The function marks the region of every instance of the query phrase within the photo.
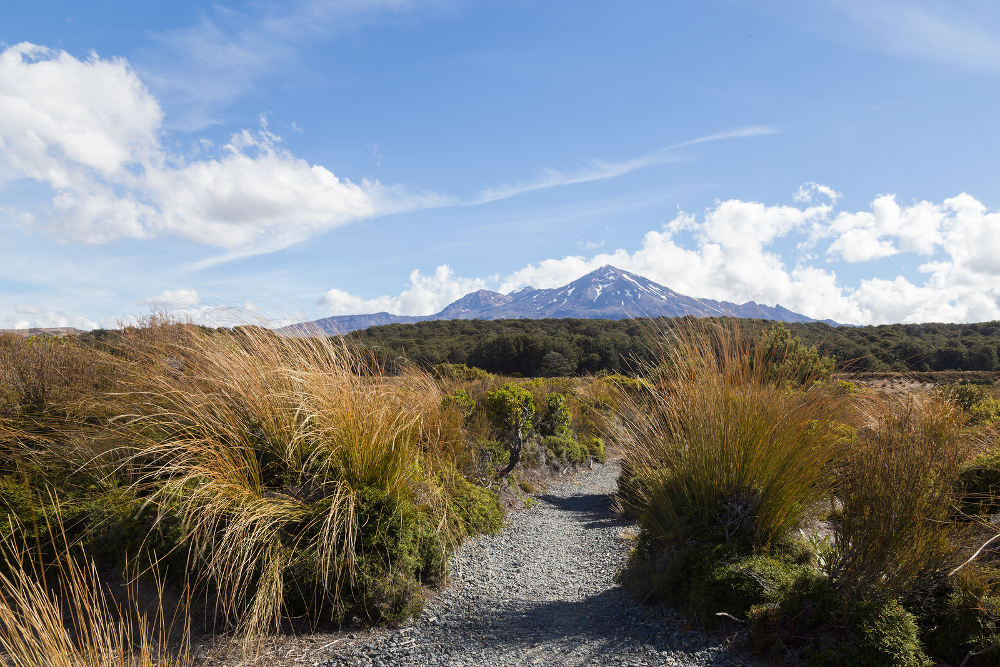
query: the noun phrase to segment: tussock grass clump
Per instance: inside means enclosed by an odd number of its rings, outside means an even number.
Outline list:
[[[689,322],[661,337],[657,365],[646,370],[645,391],[625,398],[626,409],[615,436],[624,453],[620,493],[623,505],[637,517],[642,531],[621,581],[641,599],[671,602],[705,626],[717,625],[720,616],[745,621],[752,648],[777,659],[821,665],[926,665],[933,657],[969,664],[992,664],[1000,647],[1000,572],[995,524],[983,517],[995,508],[996,454],[981,441],[996,433],[970,417],[955,395],[978,400],[975,393],[913,392],[908,394],[847,391],[828,380],[832,365],[781,331],[741,331],[734,323],[723,328],[712,322]]]
[[[734,325],[724,327],[712,322],[691,322],[662,336],[656,349],[658,365],[649,369],[648,390],[634,397],[624,397],[625,411],[614,436],[623,451],[623,498],[638,514],[646,539],[658,548],[680,548],[693,541],[743,541],[753,545],[767,545],[797,525],[812,504],[829,495],[834,484],[833,465],[840,453],[833,428],[843,401],[816,382],[830,370],[805,354],[787,354],[787,347],[765,344],[765,331],[742,332]]]
[[[942,577],[958,555],[954,538],[958,525],[954,520],[959,476],[971,446],[959,429],[961,418],[950,404],[930,395],[913,394],[870,398],[859,407],[860,428],[852,449],[844,453],[844,462],[839,471],[837,495],[844,508],[835,526],[837,547],[833,553],[830,575],[833,583],[852,604],[861,600],[898,598],[919,585],[918,579]],[[926,587],[934,582],[924,581]]]
[[[415,370],[387,376],[372,358],[327,339],[284,339],[254,326],[210,333],[191,326],[155,324],[122,332],[122,342],[129,369],[121,397],[133,410],[117,420],[133,451],[131,464],[141,471],[139,485],[163,520],[178,521],[191,566],[216,593],[222,611],[246,637],[259,635],[295,615],[309,621],[394,620],[412,612],[420,581],[440,576],[449,539],[443,481],[456,451],[463,446],[459,418],[441,407],[443,394],[431,377]]]
[[[100,456],[113,448],[95,427],[113,414],[112,403],[105,399],[117,378],[117,366],[111,355],[63,338],[0,335],[0,474],[16,472],[26,475],[38,470],[52,471],[53,465],[63,472],[86,467],[91,474],[104,462]]]

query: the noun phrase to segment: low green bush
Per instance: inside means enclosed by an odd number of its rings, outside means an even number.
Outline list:
[[[954,664],[962,662],[969,653],[978,654],[978,660],[972,660],[966,664],[979,665],[996,664],[1000,659],[1000,598],[996,591],[996,580],[1000,573],[986,567],[972,565],[962,570],[954,577],[948,593],[939,599],[937,605],[926,618],[922,619],[921,626],[928,628],[926,641],[930,654]]]
[[[0,534],[7,534],[13,526],[19,526],[35,544],[50,546],[58,543],[63,537],[72,542],[84,543],[95,559],[103,566],[117,566],[124,554],[137,552],[144,541],[152,543],[162,537],[154,530],[151,512],[143,512],[143,501],[135,496],[133,488],[113,486],[101,487],[94,485],[81,488],[65,485],[58,490],[40,480],[3,475],[0,479]]]
[[[465,364],[457,363],[441,363],[433,366],[431,373],[438,379],[458,380],[463,381],[490,380],[496,376],[482,369],[474,367],[470,367]]]
[[[957,384],[947,385],[938,390],[943,397],[959,407],[967,414],[971,424],[990,424],[1000,421],[1000,399],[990,385],[964,382]]]
[[[586,439],[584,443],[591,458],[596,461],[602,463],[606,462],[607,457],[605,444],[601,438],[597,437],[592,437],[587,439]]]
[[[938,389],[939,393],[945,398],[965,411],[969,411],[975,404],[990,397],[989,389],[985,386],[977,384],[960,383],[943,386]]]
[[[500,388],[489,392],[486,398],[487,413],[495,431],[504,442],[509,443],[510,453],[507,465],[501,475],[509,473],[519,461],[525,441],[532,435],[536,410],[534,397],[530,391],[515,383],[510,383]]]
[[[600,380],[611,386],[616,390],[637,395],[642,392],[649,389],[649,384],[639,378],[629,376],[620,374],[607,374],[603,375],[599,375]]]
[[[360,535],[355,545],[355,577],[348,582],[347,596],[334,609],[332,620],[339,623],[355,615],[373,623],[398,623],[415,615],[422,607],[423,602],[420,585],[438,580],[445,573],[447,548],[441,534],[433,524],[433,519],[408,503],[376,487],[365,487],[358,492],[356,510]],[[315,564],[290,570],[289,588],[294,591],[315,591],[315,582],[307,579],[315,574]],[[302,573],[305,579],[297,581],[294,574]]]
[[[511,453],[510,447],[494,439],[486,440],[479,443],[478,447],[494,466],[506,466],[509,462]]]
[[[986,425],[997,423],[1000,419],[1000,399],[994,396],[990,396],[972,405],[969,410],[970,418],[975,423],[988,424]]]
[[[449,516],[452,522],[453,530],[460,535],[471,535],[483,533],[496,533],[504,524],[504,513],[496,492],[469,482],[457,474],[446,488],[450,498],[449,507]]]
[[[571,422],[572,418],[568,408],[565,395],[558,393],[551,393],[546,396],[546,408],[540,420],[538,431],[545,436],[572,436]]]
[[[959,508],[962,513],[973,515],[983,515],[995,513],[1000,509],[1000,450],[980,455],[964,464],[959,474]]]
[[[590,456],[588,448],[570,435],[551,435],[542,437],[541,445],[545,448],[548,460],[557,461],[575,463],[581,463],[587,460]]]
[[[664,602],[679,609],[705,627],[717,625],[720,613],[743,619],[753,608],[763,605],[780,604],[794,589],[803,587],[802,581],[810,581],[819,575],[815,569],[787,561],[772,555],[742,553],[736,549],[724,546],[693,546],[657,555],[648,549],[648,545],[642,545],[633,552],[621,578],[622,582],[639,600]]]
[[[445,408],[453,407],[461,413],[464,419],[468,420],[474,413],[477,405],[476,401],[471,398],[466,390],[462,389],[458,389],[452,394],[445,395],[442,399],[442,406]]]
[[[863,610],[858,625],[858,644],[860,664],[876,667],[921,667],[930,666],[931,662],[922,649],[916,618],[895,599],[882,603],[874,604]]]

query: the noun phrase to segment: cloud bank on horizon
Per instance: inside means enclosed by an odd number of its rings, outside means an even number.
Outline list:
[[[332,160],[308,158],[292,148],[265,110],[256,124],[213,133],[223,110],[291,67],[303,45],[318,44],[335,34],[368,29],[383,15],[414,16],[419,8],[448,4],[385,0],[329,6],[308,0],[286,13],[277,4],[257,19],[218,6],[191,26],[160,31],[151,40],[162,48],[159,68],[136,67],[125,57],[84,56],[26,41],[0,46],[0,190],[0,243],[8,246],[113,249],[136,255],[134,264],[108,261],[46,279],[33,257],[9,252],[0,281],[31,286],[18,301],[0,300],[0,326],[111,326],[119,318],[49,298],[81,274],[87,297],[116,303],[121,316],[136,308],[156,309],[203,321],[217,321],[218,299],[203,277],[210,271],[223,286],[245,282],[247,258],[271,258],[386,218],[449,210],[487,209],[511,200],[531,201],[550,192],[601,186],[696,160],[682,151],[774,140],[785,132],[782,122],[719,123],[717,131],[687,133],[688,140],[656,141],[613,159],[577,159],[578,168],[537,168],[531,178],[492,178],[499,185],[421,186],[415,176],[380,178],[333,173]],[[394,257],[395,270],[410,273],[398,290],[321,277],[294,292],[321,310],[301,317],[383,311],[426,316],[473,290],[560,286],[603,264],[613,264],[692,296],[782,305],[812,317],[859,323],[1000,320],[1000,212],[983,203],[989,197],[960,186],[932,200],[887,192],[874,196],[826,179],[805,184],[784,198],[719,188],[714,204],[680,207],[654,223],[577,242],[580,248],[617,248],[576,255],[552,246],[523,258],[511,257],[481,273],[450,260],[419,261],[410,256]],[[835,8],[864,31],[885,31],[889,38],[878,48],[892,56],[991,73],[983,58],[1000,52],[1000,41],[968,14],[949,21],[944,13],[887,1],[874,7],[846,1]],[[187,259],[140,281],[161,247]],[[909,35],[924,35],[934,48],[914,52]],[[242,309],[259,312],[253,294],[236,299]],[[127,298],[117,294],[130,277],[138,282]],[[793,183],[815,176],[815,170],[803,170]],[[221,273],[243,261],[243,272]],[[373,230],[367,242],[376,248],[379,234]],[[293,270],[281,267],[270,274],[281,277]]]
[[[431,314],[468,292],[488,287],[505,293],[528,285],[540,288],[559,287],[606,263],[636,273],[691,296],[741,302],[752,300],[773,305],[777,303],[812,317],[861,324],[940,321],[958,322],[1000,319],[1000,212],[991,212],[973,197],[963,192],[938,204],[924,201],[902,207],[893,195],[879,195],[867,211],[837,211],[835,205],[842,195],[826,185],[806,182],[794,196],[795,205],[773,205],[737,200],[719,201],[700,216],[681,212],[661,229],[647,232],[636,250],[619,249],[590,256],[573,255],[528,265],[503,277],[477,278],[459,277],[445,264],[428,276],[413,270],[408,287],[397,295],[367,299],[333,288],[319,302],[330,315],[386,311],[407,315]],[[840,260],[854,264],[905,254],[924,259],[918,269],[927,278],[917,285],[902,276],[863,279],[857,288],[844,287],[828,264]],[[789,267],[774,246],[794,242],[799,261]]]

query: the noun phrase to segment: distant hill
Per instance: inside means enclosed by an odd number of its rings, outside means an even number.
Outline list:
[[[53,327],[45,328],[38,327],[34,328],[12,329],[0,329],[0,335],[16,335],[25,337],[38,336],[51,336],[55,337],[72,336],[77,336],[81,334],[82,330],[72,327]]]
[[[288,335],[333,335],[389,324],[440,320],[473,319],[491,320],[504,319],[580,318],[587,319],[622,319],[638,317],[678,317],[688,315],[700,317],[724,316],[794,322],[812,322],[817,320],[789,310],[779,305],[769,306],[750,301],[742,304],[686,296],[641,276],[608,265],[600,268],[562,287],[547,289],[525,288],[506,294],[484,290],[473,292],[452,303],[436,314],[425,316],[402,316],[383,312],[374,314],[333,316],[280,328],[278,332]],[[828,324],[837,326],[836,322],[824,320]]]

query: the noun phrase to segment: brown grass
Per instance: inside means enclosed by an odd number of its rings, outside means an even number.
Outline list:
[[[140,609],[134,587],[123,600],[117,599],[102,584],[95,564],[80,551],[70,546],[60,525],[55,526],[55,534],[61,536],[54,562],[43,562],[23,530],[13,525],[0,536],[0,663],[12,667],[183,667],[189,664],[187,614],[181,616],[180,640],[171,641],[175,626],[161,605],[150,615]]]
[[[963,418],[953,406],[932,394],[914,392],[909,394],[869,395],[857,406],[858,438],[845,454],[838,481],[837,496],[843,504],[842,517],[835,524],[836,544],[830,578],[849,600],[875,597],[894,598],[910,591],[924,577],[924,585],[933,585],[958,557],[955,514],[958,474],[972,450],[972,441],[962,435]]]
[[[146,471],[141,480],[164,515],[178,516],[193,563],[218,592],[223,613],[238,624],[238,635],[257,637],[281,624],[290,571],[300,571],[307,555],[311,596],[306,613],[315,620],[327,609],[340,610],[342,586],[353,579],[359,527],[358,492],[369,487],[442,516],[445,506],[436,476],[463,445],[459,424],[441,410],[441,391],[430,377],[412,369],[390,377],[369,357],[326,339],[285,339],[255,327],[207,334],[189,325],[157,325],[126,332],[124,343],[131,363],[124,398],[134,411],[118,420],[134,451],[134,462]]]
[[[707,321],[695,321],[660,336],[657,349],[659,365],[646,369],[649,390],[622,398],[626,409],[614,436],[623,451],[624,493],[639,511],[644,528],[656,541],[680,546],[692,540],[741,538],[765,545],[797,525],[810,505],[829,494],[834,486],[830,468],[841,452],[833,426],[844,401],[811,380],[808,359],[776,357],[763,342],[766,331],[748,331]]]

